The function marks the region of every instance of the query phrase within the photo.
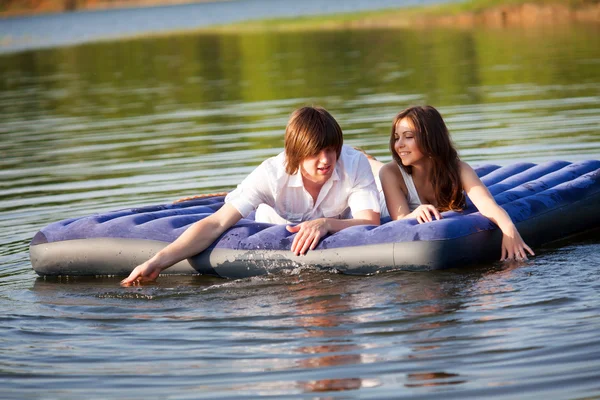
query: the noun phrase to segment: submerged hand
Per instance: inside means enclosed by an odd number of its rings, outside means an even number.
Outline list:
[[[440,220],[442,217],[440,213],[434,205],[428,204],[422,204],[417,207],[409,216],[417,219],[418,223],[432,222],[434,217],[436,220]]]
[[[507,232],[503,232],[501,261],[518,260],[527,260],[527,252],[534,257],[535,254],[529,246],[524,242],[516,228],[514,228]]]
[[[289,232],[297,233],[294,239],[290,250],[297,255],[304,254],[309,250],[313,250],[317,245],[321,237],[327,234],[329,230],[327,226],[327,221],[324,217],[319,219],[303,222],[295,226],[288,226],[286,227]]]
[[[152,267],[147,260],[145,263],[139,265],[132,271],[128,277],[119,283],[123,286],[129,286],[133,285],[138,284],[145,281],[152,281],[156,280],[160,273],[161,269],[157,267]]]

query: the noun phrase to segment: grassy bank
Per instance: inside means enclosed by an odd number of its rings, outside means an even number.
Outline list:
[[[562,5],[574,10],[592,5],[598,4],[600,0],[469,0],[461,2],[447,4],[431,7],[430,12],[436,13],[441,12],[448,15],[457,14],[464,12],[481,12],[492,8],[518,6],[525,4],[543,6],[551,6]]]
[[[211,31],[246,31],[279,30],[283,31],[372,27],[418,27],[438,25],[493,25],[540,24],[577,21],[600,22],[600,0],[468,0],[462,2],[396,9],[327,15],[272,19],[249,21],[207,28]]]

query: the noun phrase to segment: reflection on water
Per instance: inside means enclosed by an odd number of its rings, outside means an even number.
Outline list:
[[[363,380],[359,377],[341,377],[334,372],[336,368],[355,365],[367,362],[361,353],[361,347],[352,341],[355,336],[351,329],[343,327],[356,322],[347,313],[353,308],[349,297],[344,295],[349,291],[339,287],[326,287],[333,284],[332,279],[325,279],[324,289],[316,290],[304,282],[299,282],[300,288],[294,288],[293,295],[297,300],[297,324],[305,330],[304,342],[309,344],[300,347],[297,351],[307,358],[300,359],[298,366],[303,369],[327,369],[332,372],[323,372],[321,379],[299,382],[300,387],[307,392],[320,392],[354,390],[363,387]],[[374,385],[371,380],[367,384]]]
[[[463,158],[472,164],[600,158],[600,52],[598,28],[583,26],[551,31],[433,31],[375,30],[331,32],[181,35],[0,55],[0,324],[2,392],[26,399],[43,393],[50,398],[174,397],[183,398],[254,398],[265,395],[281,398],[429,398],[436,393],[448,398],[594,397],[600,394],[600,377],[598,233],[536,251],[537,256],[526,264],[496,264],[424,273],[389,273],[363,278],[308,270],[230,282],[208,277],[166,277],[155,284],[130,288],[118,287],[119,278],[36,278],[29,262],[27,245],[41,226],[64,218],[131,206],[171,201],[186,195],[230,190],[263,159],[280,152],[285,124],[292,109],[305,104],[322,104],[340,121],[347,143],[361,147],[384,162],[390,160],[387,145],[393,115],[411,103],[430,103],[442,110]]]
[[[420,373],[408,374],[407,377],[410,382],[404,385],[409,388],[415,387],[432,386],[452,385],[457,384],[462,384],[467,382],[463,380],[460,380],[459,376],[455,374],[451,374],[443,372],[431,372],[427,373]]]
[[[110,9],[101,11],[79,11],[75,13],[52,14],[21,17],[3,18],[0,28],[0,52],[61,46],[100,40],[116,40],[123,37],[191,30],[212,25],[218,25],[260,19],[301,17],[307,15],[355,12],[365,10],[385,9],[444,2],[444,0],[348,0],[334,2],[326,0],[304,0],[300,2],[273,0],[218,0],[212,1],[155,7]]]

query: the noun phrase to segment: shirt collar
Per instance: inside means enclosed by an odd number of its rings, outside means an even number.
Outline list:
[[[300,168],[299,166],[297,172],[289,177],[287,184],[288,187],[303,187],[303,182]]]

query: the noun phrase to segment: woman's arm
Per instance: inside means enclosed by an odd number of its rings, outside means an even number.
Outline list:
[[[531,248],[524,242],[507,212],[497,204],[487,188],[481,181],[473,169],[466,163],[460,161],[460,170],[463,187],[466,193],[481,214],[493,221],[501,230],[503,234],[501,260],[522,259],[527,259],[527,252],[531,255],[535,255]]]
[[[139,282],[155,280],[161,272],[180,261],[193,256],[203,251],[215,241],[222,233],[241,219],[242,217],[238,210],[229,204],[225,203],[220,209],[213,214],[193,224],[178,238],[147,261],[137,266],[126,279],[122,280],[120,284],[128,286]]]

